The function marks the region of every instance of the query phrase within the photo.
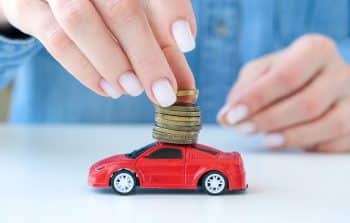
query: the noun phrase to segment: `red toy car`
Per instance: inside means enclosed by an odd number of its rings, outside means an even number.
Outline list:
[[[245,190],[247,186],[245,180],[245,172],[242,160],[240,154],[236,152],[223,152],[200,144],[188,145],[181,145],[156,142],[134,151],[128,154],[116,155],[100,161],[96,163],[90,168],[88,182],[91,187],[105,188],[110,186],[118,193],[124,195],[134,192],[136,186],[143,188],[184,189],[197,189],[200,185],[203,190],[212,195],[220,194],[227,190],[231,191],[235,190],[240,191]]]

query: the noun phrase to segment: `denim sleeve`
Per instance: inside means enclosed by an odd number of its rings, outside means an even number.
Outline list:
[[[25,61],[27,59],[33,55],[37,52],[42,48],[42,46],[39,41],[34,38],[23,40],[19,40],[9,39],[0,35],[0,89],[4,88],[15,76],[17,68],[19,68]]]

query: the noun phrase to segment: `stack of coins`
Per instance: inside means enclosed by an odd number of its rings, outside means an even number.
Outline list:
[[[169,107],[163,108],[155,105],[155,126],[153,129],[153,138],[161,142],[171,143],[176,144],[194,144],[197,142],[200,129],[201,129],[200,108],[194,104],[188,103],[177,103],[174,105]],[[197,98],[198,94],[198,90],[183,90],[178,92],[177,97],[195,96]]]

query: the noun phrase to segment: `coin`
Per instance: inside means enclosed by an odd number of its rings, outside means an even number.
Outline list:
[[[200,117],[185,117],[169,115],[161,114],[156,114],[156,117],[160,117],[159,118],[173,121],[188,122],[196,122],[200,121]]]
[[[201,116],[200,107],[192,103],[182,103],[178,102],[174,105],[169,107],[164,108],[156,105],[155,108],[155,125],[153,129],[152,135],[157,141],[169,143],[182,144],[192,144],[196,143],[198,138],[201,127]],[[198,90],[194,89],[190,89],[188,90],[182,90],[178,91],[177,96],[180,97],[194,96],[198,97]]]
[[[198,89],[189,89],[185,90],[178,90],[176,96],[178,97],[193,96],[198,97],[199,93]]]
[[[187,137],[181,136],[176,136],[169,134],[162,134],[156,131],[153,131],[152,136],[156,139],[163,142],[167,142],[171,143],[175,141],[179,143],[184,144],[193,143],[197,141],[198,137],[198,136]]]
[[[174,144],[185,145],[196,144],[196,141],[194,140],[186,141],[180,140],[176,140],[166,139],[158,138],[160,139],[156,139],[160,142]]]
[[[168,129],[156,126],[155,125],[154,130],[159,132],[164,133],[175,135],[181,135],[190,136],[198,134],[198,131],[183,131]]]
[[[189,111],[198,112],[200,111],[200,107],[199,106],[195,106],[191,104],[180,104],[178,103],[176,104],[166,108],[167,109],[173,111]],[[155,106],[158,107],[160,106]]]
[[[197,126],[201,124],[201,121],[200,120],[188,122],[175,121],[171,120],[167,120],[160,117],[155,117],[155,119],[156,123],[167,124],[167,125],[182,126]]]
[[[163,142],[175,142],[173,141],[179,142],[183,142],[180,144],[192,143],[197,141],[197,137],[187,138],[172,137],[170,136],[157,134],[156,132],[153,132],[153,135],[152,135],[155,139],[160,140]]]
[[[201,125],[189,126],[173,125],[166,124],[158,122],[157,121],[156,126],[168,129],[176,130],[181,131],[197,131],[197,132],[201,129]]]
[[[176,110],[166,109],[160,107],[156,107],[156,113],[171,115],[177,116],[188,117],[188,116],[193,117],[200,117],[200,112],[198,111],[180,111]]]
[[[185,132],[181,133],[171,133],[167,131],[163,131],[159,129],[154,128],[153,131],[154,132],[159,135],[160,135],[172,138],[181,139],[190,139],[197,136],[198,134],[199,133],[186,134]]]
[[[159,141],[163,142],[179,144],[191,144],[196,143],[197,139],[197,137],[193,137],[189,139],[187,138],[178,138],[165,135],[158,134],[155,132],[153,132],[152,136]]]

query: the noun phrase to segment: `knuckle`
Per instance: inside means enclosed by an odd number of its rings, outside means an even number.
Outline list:
[[[299,85],[300,83],[299,72],[298,68],[294,67],[296,68],[289,68],[289,70],[286,70],[279,74],[277,76],[278,81],[281,85],[282,86],[286,87],[288,90],[292,90],[296,89]]]
[[[96,89],[98,88],[99,84],[99,79],[96,79],[100,77],[100,76],[95,69],[88,60],[83,60],[80,66],[81,66],[81,70],[80,77],[84,79],[84,83],[91,88]]]
[[[246,100],[246,104],[249,104],[247,103],[248,101],[251,108],[251,110],[256,111],[260,109],[265,105],[267,104],[268,100],[267,96],[262,92],[258,90],[252,92],[247,96]]]
[[[72,43],[71,41],[65,33],[60,27],[55,27],[50,30],[51,31],[46,31],[45,36],[45,38],[47,42],[47,47],[51,50],[58,56],[60,56]]]
[[[267,132],[275,130],[278,125],[279,120],[275,118],[277,117],[271,112],[267,112],[264,112],[260,115],[255,115],[257,116],[252,118],[252,122],[255,123],[257,130],[260,131]]]
[[[135,61],[135,65],[138,69],[140,74],[151,75],[157,75],[155,74],[154,74],[155,68],[159,67],[157,68],[164,67],[159,63],[159,59],[153,56],[146,58],[145,57],[141,57],[134,60]]]
[[[86,10],[88,1],[84,0],[58,0],[56,3],[56,7],[58,12],[58,16],[61,21],[65,27],[66,26],[68,28],[73,29],[77,27],[84,22],[84,13],[88,10]]]
[[[243,66],[241,71],[241,75],[242,75],[256,71],[259,67],[258,63],[256,61],[252,61],[248,63]]]
[[[139,11],[140,9],[138,4],[137,1],[123,0],[109,0],[105,1],[106,10],[106,14],[107,18],[114,22],[116,25],[127,24],[131,23],[134,19],[138,17]]]
[[[316,101],[314,97],[307,96],[303,96],[305,97],[300,98],[298,103],[300,108],[301,108],[301,111],[305,114],[306,118],[310,119],[315,117],[321,114],[322,113],[321,104],[318,99]]]
[[[269,54],[271,55],[264,56],[256,59],[245,64],[242,68],[240,72],[240,76],[248,74],[259,73],[263,73],[267,71],[274,55],[273,54]]]
[[[336,45],[333,40],[323,35],[319,34],[308,34],[303,36],[298,40],[300,44],[302,44],[305,48],[306,50],[310,51],[314,51],[321,52],[329,54],[330,53],[336,52]]]

